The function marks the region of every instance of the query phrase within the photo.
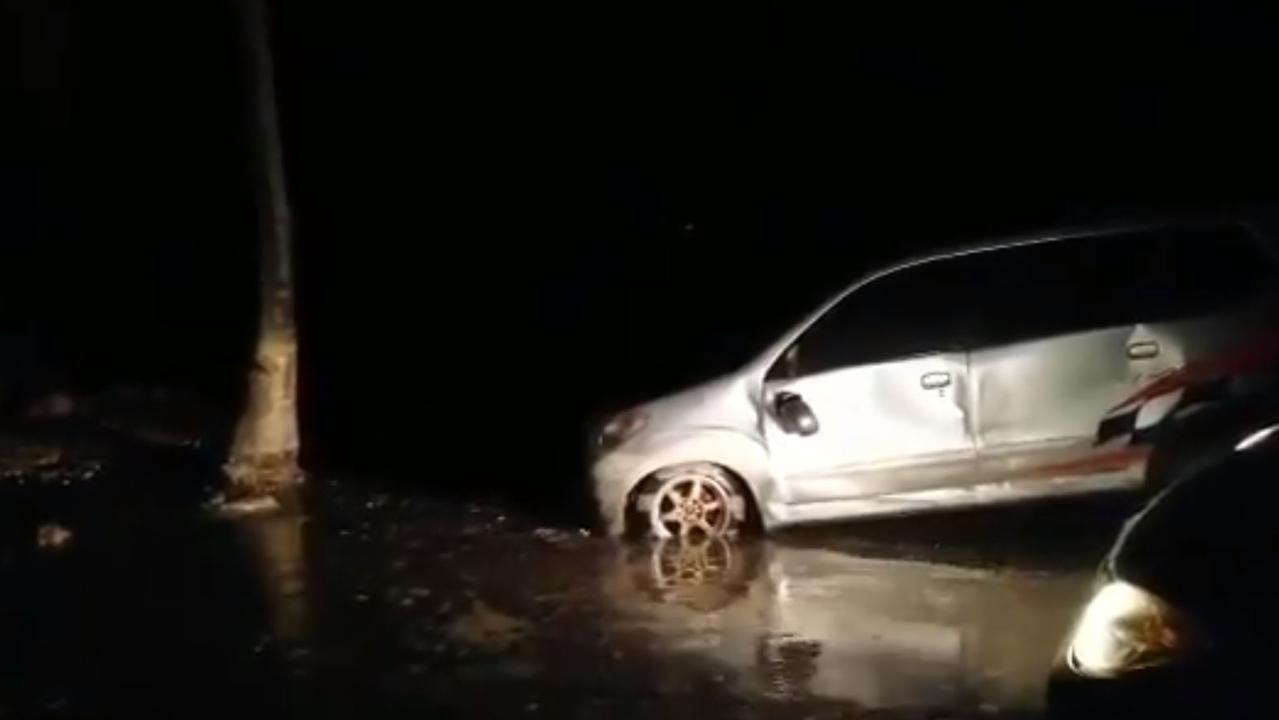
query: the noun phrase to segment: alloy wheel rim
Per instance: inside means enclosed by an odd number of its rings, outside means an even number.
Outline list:
[[[667,480],[657,492],[650,510],[651,527],[659,537],[674,537],[687,538],[724,536],[732,523],[728,491],[718,482],[699,475],[687,475]]]

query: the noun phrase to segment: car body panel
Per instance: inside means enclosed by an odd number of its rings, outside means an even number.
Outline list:
[[[616,449],[599,455],[592,466],[596,499],[606,528],[617,535],[623,530],[623,508],[626,495],[641,480],[661,468],[692,462],[711,462],[730,468],[746,483],[761,506],[769,502],[776,490],[768,466],[768,456],[761,428],[761,410],[758,405],[759,394],[748,373],[741,373],[719,378],[645,405],[637,410],[647,415],[647,430]]]
[[[1237,402],[1248,396],[1274,392],[1278,375],[1272,371],[1279,359],[1279,326],[1276,322],[1274,298],[1234,313],[1212,315],[1180,322],[1145,326],[1149,337],[1164,347],[1177,349],[1176,363],[1166,370],[1143,375],[1136,389],[1111,408],[1099,424],[1097,442],[1109,443],[1117,432],[1145,438],[1163,421],[1173,421],[1207,403]],[[1126,422],[1114,422],[1127,417]]]
[[[967,356],[963,353],[944,353],[841,369],[795,380],[768,382],[765,395],[791,391],[807,399],[822,426],[816,434],[804,436],[787,432],[768,414],[764,423],[773,473],[784,486],[787,501],[798,504],[855,498],[895,491],[935,487],[956,474],[969,473],[976,453],[967,413]],[[947,379],[948,385],[934,389],[924,389],[922,379],[930,376]],[[943,474],[910,471],[916,466],[945,467]]]
[[[1092,438],[1098,420],[1116,403],[1136,389],[1133,384],[1141,369],[1134,366],[1146,365],[1164,369],[1172,352],[1160,351],[1156,357],[1138,360],[1128,358],[1127,347],[1144,347],[1133,326],[1121,326],[1048,338],[972,352],[972,368],[975,391],[976,444],[983,455],[1035,445],[1052,445]]]

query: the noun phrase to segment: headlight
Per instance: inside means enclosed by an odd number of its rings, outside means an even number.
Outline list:
[[[1188,640],[1183,621],[1173,609],[1157,597],[1133,585],[1120,581],[1115,581],[1103,586],[1093,597],[1085,609],[1072,635],[1068,652],[1068,661],[1071,669],[1082,675],[1092,677],[1113,677],[1126,672],[1167,663],[1183,651]]]
[[[633,410],[618,415],[606,424],[601,430],[597,439],[597,446],[600,451],[607,451],[617,447],[641,431],[646,425],[648,421],[648,415],[642,411]]]

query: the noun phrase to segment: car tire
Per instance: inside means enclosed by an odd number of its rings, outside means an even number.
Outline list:
[[[740,479],[723,467],[712,463],[687,463],[664,468],[654,473],[638,485],[627,499],[627,531],[630,536],[663,539],[682,537],[686,539],[704,537],[732,538],[737,536],[751,524],[753,515],[749,495]]]

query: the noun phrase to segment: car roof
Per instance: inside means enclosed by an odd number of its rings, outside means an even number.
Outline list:
[[[1012,248],[1087,238],[1144,234],[1162,230],[1233,228],[1241,229],[1258,241],[1264,241],[1266,237],[1255,224],[1238,217],[1228,216],[1196,215],[1167,218],[1067,226],[955,245],[908,257],[891,264],[858,279],[847,287],[851,289],[873,279],[904,269],[935,261]],[[1273,252],[1277,251],[1266,242],[1265,245]]]

